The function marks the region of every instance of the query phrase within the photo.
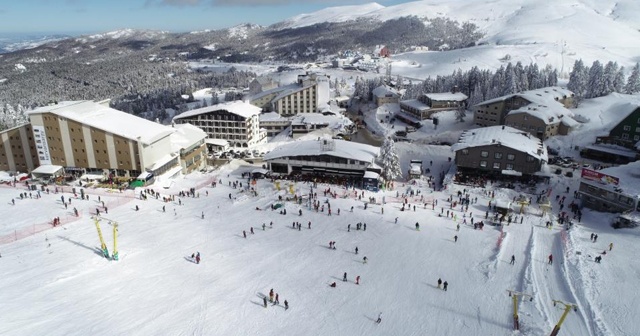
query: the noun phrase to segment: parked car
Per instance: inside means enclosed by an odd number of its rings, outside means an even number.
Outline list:
[[[566,177],[573,177],[573,172],[571,171],[567,171],[565,174]]]
[[[558,155],[559,153],[557,149],[552,148],[548,146],[547,147],[547,151],[549,155]]]
[[[561,175],[562,173],[562,169],[556,169],[554,173],[557,175]]]

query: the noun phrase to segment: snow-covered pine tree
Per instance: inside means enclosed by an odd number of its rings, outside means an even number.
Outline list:
[[[601,63],[597,60],[592,63],[591,69],[590,67],[588,78],[585,98],[593,98],[602,96],[604,91],[604,69]]]
[[[631,73],[624,88],[624,92],[628,94],[632,94],[638,92],[640,92],[640,63],[636,63],[636,64],[633,68]]]
[[[614,92],[623,93],[624,91],[625,72],[625,68],[623,65],[617,72],[614,78],[613,83],[613,88]]]
[[[569,81],[566,87],[575,94],[574,105],[577,107],[584,97],[585,97],[586,91],[588,69],[584,65],[583,61],[580,59],[574,62],[573,68],[569,76]]]
[[[394,180],[398,177],[402,176],[400,168],[399,159],[397,153],[395,149],[395,143],[391,137],[387,137],[383,143],[381,148],[381,152],[378,160],[382,169],[382,176],[388,181]]]

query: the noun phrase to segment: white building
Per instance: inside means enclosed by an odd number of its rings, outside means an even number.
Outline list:
[[[172,151],[180,154],[180,166],[182,174],[187,174],[193,171],[205,169],[206,165],[206,161],[205,157],[207,152],[205,141],[207,134],[199,128],[190,124],[173,125],[173,127],[177,131],[171,135]]]
[[[315,113],[320,112],[326,108],[329,104],[330,99],[329,76],[317,73],[309,72],[298,76],[296,83],[264,91],[250,96],[249,99],[250,103],[260,108],[264,111],[273,111],[284,116],[291,116],[300,113]]]
[[[264,158],[272,172],[283,174],[299,173],[304,174],[324,174],[345,176],[357,178],[362,178],[368,169],[374,167],[374,162],[379,153],[379,148],[372,146],[348,141],[327,139],[297,141],[280,146],[266,154]]]
[[[228,141],[230,147],[235,148],[249,147],[266,142],[266,132],[261,131],[259,125],[259,120],[260,108],[246,102],[240,101],[233,101],[193,110],[185,112],[173,118],[173,122],[177,124],[189,123],[201,129],[207,134],[209,139],[220,139]]]

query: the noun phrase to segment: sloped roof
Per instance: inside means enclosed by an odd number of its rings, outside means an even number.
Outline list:
[[[175,132],[171,127],[147,120],[109,107],[93,101],[84,100],[86,101],[65,101],[52,105],[37,108],[26,113],[33,114],[52,113],[88,126],[97,128],[109,133],[121,136],[125,138],[137,141],[139,136],[141,143],[150,144]]]
[[[173,120],[191,117],[216,111],[220,111],[223,110],[236,115],[240,116],[244,118],[249,118],[253,116],[261,113],[261,108],[253,105],[247,102],[241,101],[237,101],[227,102],[197,109],[187,111],[173,118]]]
[[[391,96],[397,97],[400,95],[397,91],[385,85],[380,85],[372,91],[372,94],[376,97],[384,97],[388,94],[393,95]]]
[[[544,161],[548,161],[547,152],[545,147],[542,141],[526,132],[507,126],[492,126],[463,131],[457,144],[452,145],[451,149],[456,152],[462,149],[485,146],[497,145],[498,144],[530,155],[537,159]]]
[[[460,92],[453,93],[449,92],[444,92],[446,93],[429,93],[423,94],[427,97],[433,101],[463,101],[467,99],[468,97],[464,94]]]
[[[533,103],[545,105],[549,105],[550,102],[554,102],[560,104],[556,99],[561,99],[565,97],[569,97],[573,95],[572,91],[557,86],[549,87],[525,91],[519,93],[511,94],[499,97],[484,101],[475,106],[480,106],[494,103],[502,101],[515,97],[521,97]]]
[[[194,144],[207,138],[207,133],[201,129],[197,127],[187,123],[185,124],[179,124],[172,126],[177,131],[171,135],[171,143],[173,151],[177,151],[188,148]]]
[[[309,156],[326,155],[348,159],[353,159],[365,162],[371,162],[379,155],[379,148],[364,144],[341,140],[332,140],[322,139],[320,140],[304,140],[292,142],[278,147],[266,154],[264,159],[269,160],[291,156],[300,156],[304,155]],[[323,150],[323,141],[333,141],[335,145],[333,150]]]

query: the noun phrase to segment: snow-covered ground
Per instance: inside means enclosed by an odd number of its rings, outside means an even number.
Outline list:
[[[195,173],[178,179],[171,189],[155,188],[163,197],[200,185],[197,197],[181,197],[170,203],[151,197],[145,201],[131,198],[109,208],[100,226],[108,247],[112,251],[112,222],[118,222],[119,262],[100,257],[98,235],[88,212],[99,206],[95,190],[88,190],[89,200],[73,199],[72,203],[84,212],[78,220],[0,246],[0,303],[0,335],[172,334],[181,335],[462,335],[512,335],[511,304],[507,288],[532,294],[535,300],[520,303],[521,335],[547,335],[563,312],[550,301],[556,299],[578,304],[578,312],[571,312],[562,328],[561,335],[637,335],[639,331],[633,320],[639,296],[635,289],[640,267],[635,261],[636,229],[614,231],[608,226],[611,216],[585,211],[581,223],[568,231],[555,225],[550,230],[536,205],[526,208],[523,223],[474,230],[468,220],[483,221],[489,200],[484,191],[494,191],[496,199],[510,200],[521,192],[544,192],[548,188],[570,200],[573,193],[563,193],[567,185],[574,191],[579,179],[553,178],[550,184],[519,190],[503,189],[491,185],[484,189],[451,185],[443,191],[433,191],[421,182],[415,187],[397,181],[394,190],[364,193],[363,200],[375,196],[377,203],[364,208],[352,191],[320,183],[314,190],[325,211],[316,212],[293,202],[285,202],[286,216],[268,208],[286,196],[291,182],[281,181],[279,192],[269,180],[257,180],[257,198],[228,185],[233,181],[247,183],[239,174],[254,168],[233,162],[212,174]],[[9,204],[24,189],[0,187],[3,234],[68,213],[60,204],[60,194],[43,194],[41,199],[16,201],[16,205]],[[396,145],[405,172],[409,158],[421,157],[434,176],[450,168],[448,147],[405,144]],[[447,198],[465,189],[474,200],[467,212],[450,208]],[[279,295],[280,305],[263,308],[262,298],[272,287]],[[420,196],[409,197],[410,211],[400,211],[402,193],[420,189]],[[608,248],[610,242],[616,244],[599,265],[593,262],[594,255]],[[297,182],[292,188],[297,195],[308,195],[311,185]],[[436,286],[438,277],[450,284],[447,293]],[[203,259],[197,266],[189,256],[199,250]],[[586,239],[593,232],[601,236],[595,244]],[[357,222],[367,223],[367,231],[354,229]],[[213,178],[222,180],[215,189],[208,184]],[[456,219],[437,216],[452,210]],[[337,193],[337,199],[323,193],[328,188]],[[547,263],[548,254],[555,256],[553,266]],[[328,248],[329,241],[336,241],[336,251]],[[301,230],[291,228],[294,221],[302,224]],[[331,204],[332,216],[327,216],[327,200]],[[102,193],[102,199],[121,197]],[[382,311],[382,324],[374,322]],[[508,264],[512,254],[516,259],[515,265]],[[290,310],[283,309],[284,300],[288,301]],[[345,271],[349,281],[341,281]],[[360,275],[360,285],[353,281]]]

